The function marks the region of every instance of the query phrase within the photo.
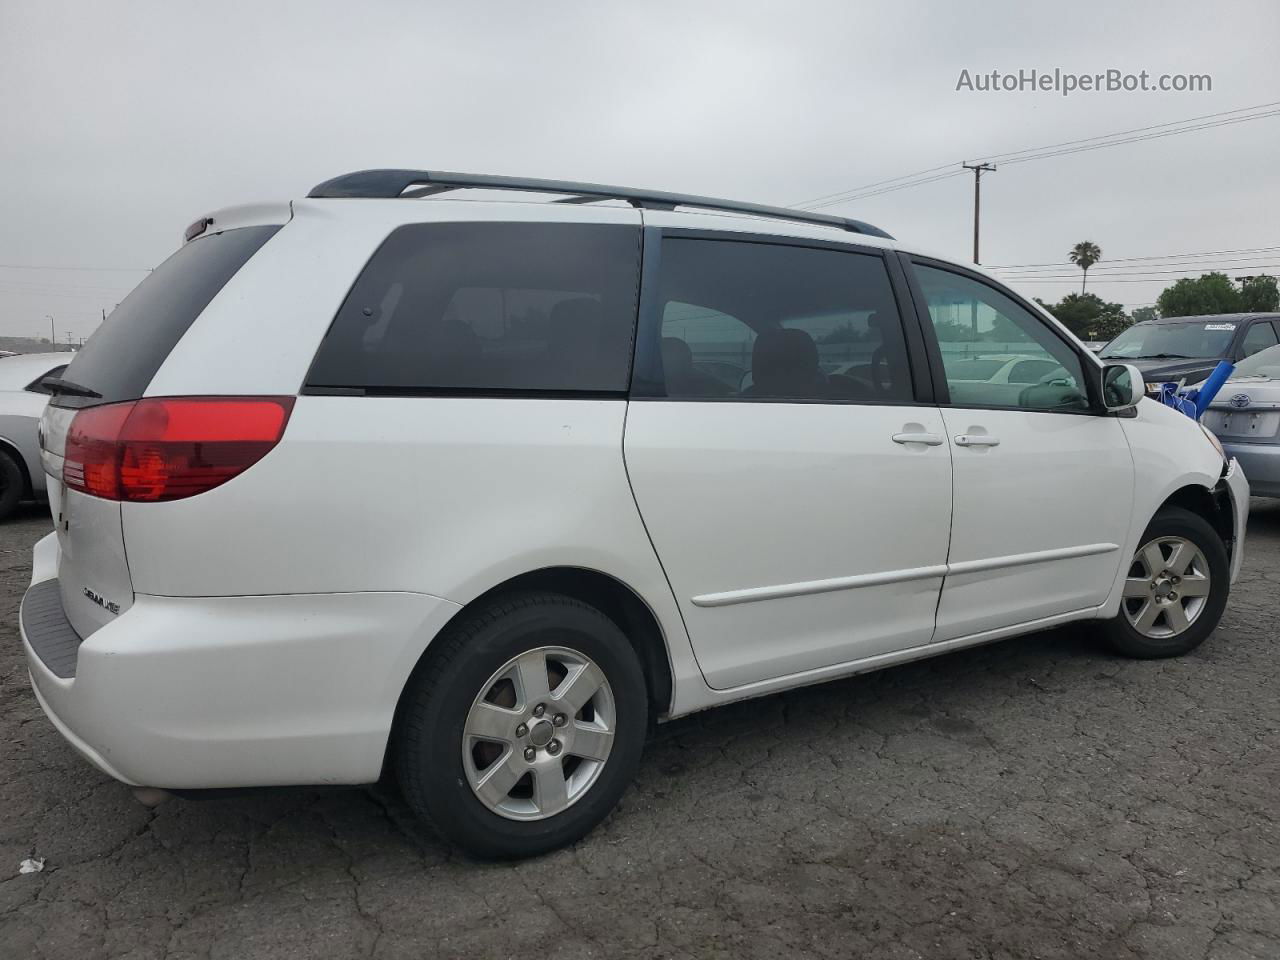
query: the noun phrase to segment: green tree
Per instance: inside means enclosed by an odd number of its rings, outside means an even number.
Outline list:
[[[1100,260],[1102,253],[1100,248],[1097,244],[1090,241],[1083,241],[1075,245],[1069,253],[1069,260],[1079,266],[1082,270],[1082,283],[1081,294],[1084,295],[1088,269]]]
[[[1130,326],[1134,321],[1132,317],[1121,310],[1113,312],[1108,312],[1099,316],[1090,327],[1088,340],[1109,342]],[[1109,306],[1119,306],[1117,303]]]
[[[1197,316],[1240,312],[1243,308],[1243,299],[1240,291],[1226,274],[1219,272],[1210,272],[1195,278],[1185,277],[1178,280],[1159,295],[1156,305],[1162,317]]]
[[[1121,304],[1105,302],[1095,294],[1069,294],[1056,304],[1040,303],[1074,334],[1084,340],[1109,340],[1131,324],[1132,320],[1126,315]]]
[[[949,319],[939,319],[933,324],[938,340],[942,342],[973,342],[976,338],[975,333],[969,324]]]
[[[1241,307],[1245,312],[1275,312],[1280,309],[1280,288],[1275,277],[1267,275],[1245,278],[1241,283]]]
[[[1131,316],[1134,323],[1144,322],[1156,319],[1159,315],[1155,307],[1151,306],[1144,306],[1133,310]]]

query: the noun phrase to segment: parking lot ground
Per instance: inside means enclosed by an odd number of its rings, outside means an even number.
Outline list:
[[[198,802],[173,799],[152,810],[78,758],[44,718],[29,688],[15,624],[33,542],[51,527],[44,509],[33,507],[0,529],[0,958],[219,958],[628,957],[1155,958],[1280,958],[1280,504],[1255,499],[1246,564],[1221,627],[1200,650],[1179,661],[1132,662],[1103,653],[1082,629],[1064,629],[685,718],[658,728],[634,786],[609,822],[575,847],[535,861],[500,865],[472,862],[441,846],[390,789],[296,790]],[[18,874],[27,857],[44,857],[43,873]]]

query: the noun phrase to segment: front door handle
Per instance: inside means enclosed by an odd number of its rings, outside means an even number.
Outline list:
[[[955,436],[954,441],[957,446],[980,446],[991,447],[998,446],[1001,441],[997,438],[989,435],[981,434],[964,434]]]
[[[940,445],[944,442],[944,438],[937,434],[922,432],[906,432],[893,434],[891,438],[895,443],[901,444],[918,443],[930,446],[935,446]]]

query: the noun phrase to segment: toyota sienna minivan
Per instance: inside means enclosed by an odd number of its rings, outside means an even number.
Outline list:
[[[126,785],[173,790],[300,784],[366,784],[393,770],[410,804],[448,840],[482,857],[530,856],[579,839],[608,814],[635,775],[652,721],[1076,621],[1090,621],[1120,654],[1150,658],[1184,654],[1217,625],[1242,557],[1249,486],[1200,424],[1143,396],[1142,376],[1129,365],[1105,365],[1042,310],[980,270],[930,254],[859,220],[631,188],[389,169],[338,176],[296,201],[219,210],[191,224],[182,246],[123,302],[49,387],[40,440],[56,530],[37,544],[20,623],[35,694],[52,722],[88,761]],[[982,379],[947,373],[983,351],[1027,373]]]

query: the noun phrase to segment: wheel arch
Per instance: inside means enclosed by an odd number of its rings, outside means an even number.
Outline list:
[[[649,605],[634,589],[616,577],[593,569],[568,566],[555,566],[528,571],[511,577],[485,591],[459,608],[441,629],[441,633],[461,616],[505,594],[527,590],[543,590],[563,594],[595,607],[615,622],[633,645],[641,662],[648,690],[652,717],[667,715],[673,706],[674,676],[667,639],[658,618]],[[392,727],[392,739],[399,723],[405,696],[422,670],[430,668],[435,643],[429,643],[402,685],[397,701]],[[383,771],[390,756],[390,738]]]
[[[1130,529],[1121,548],[1122,555],[1110,593],[1095,615],[1100,619],[1108,619],[1118,615],[1129,559],[1141,544],[1142,535],[1152,521],[1161,511],[1171,507],[1184,509],[1206,520],[1223,541],[1230,559],[1234,560],[1237,552],[1235,538],[1236,513],[1228,487],[1226,470],[1219,459],[1217,465],[1206,464],[1207,469],[1181,472],[1166,484],[1143,484],[1140,471]]]
[[[1210,524],[1222,539],[1230,557],[1234,547],[1234,508],[1224,484],[1220,483],[1211,489],[1197,483],[1189,483],[1172,492],[1158,507],[1156,513],[1168,507],[1176,506],[1200,516]]]

